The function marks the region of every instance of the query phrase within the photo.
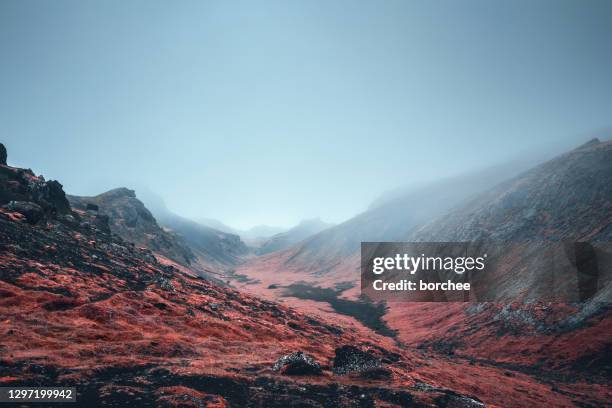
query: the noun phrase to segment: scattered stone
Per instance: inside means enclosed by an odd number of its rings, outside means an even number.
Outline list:
[[[320,364],[311,356],[300,351],[285,355],[278,359],[272,369],[286,375],[320,375],[322,371]]]
[[[157,282],[160,288],[167,291],[175,291],[175,288],[171,280],[164,277],[160,277]]]

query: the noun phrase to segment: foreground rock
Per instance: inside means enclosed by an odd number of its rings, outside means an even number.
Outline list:
[[[290,375],[319,375],[322,371],[320,364],[311,356],[300,351],[298,351],[284,356],[278,359],[274,365],[273,369],[283,374]]]
[[[364,378],[373,379],[378,379],[389,378],[391,375],[391,371],[384,367],[381,360],[370,353],[363,351],[355,346],[345,345],[335,350],[335,356],[333,368],[334,373],[340,375],[357,375]]]

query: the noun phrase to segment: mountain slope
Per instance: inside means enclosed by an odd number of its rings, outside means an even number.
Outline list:
[[[243,243],[238,235],[227,233],[208,227],[199,224],[186,218],[184,218],[170,212],[159,215],[160,223],[174,232],[181,237],[190,247],[199,259],[207,265],[212,265],[224,267],[233,266],[242,262],[242,258],[249,253],[247,246]]]
[[[520,256],[511,252],[504,255],[500,260],[524,294],[535,290],[543,281],[532,268],[525,268],[524,263],[536,252],[556,242],[587,242],[596,247],[609,245],[612,237],[612,142],[593,141],[532,169],[480,195],[470,202],[406,235],[405,240],[440,241],[460,241],[493,240],[499,242],[531,242]],[[609,372],[609,346],[612,342],[612,310],[609,303],[611,288],[608,270],[601,270],[598,283],[599,291],[596,297],[575,304],[487,304],[476,307],[460,306],[454,313],[442,312],[447,318],[439,318],[434,326],[425,319],[407,319],[409,315],[424,314],[417,304],[394,304],[387,319],[393,327],[398,329],[404,341],[432,345],[442,342],[458,353],[516,363],[533,364],[537,358],[541,366],[555,367],[576,365],[583,360],[600,373]],[[532,337],[529,343],[520,341],[521,336]],[[432,306],[429,311],[442,311],[442,307]],[[587,350],[580,346],[581,342],[588,344]]]
[[[332,224],[328,224],[317,218],[317,219],[304,220],[294,227],[285,232],[274,235],[262,244],[257,252],[261,255],[286,249],[328,228],[332,227]]]
[[[180,216],[169,210],[161,197],[151,192],[146,192],[144,196],[148,207],[154,214],[160,225],[178,235],[190,248],[197,259],[194,267],[202,266],[206,269],[225,269],[239,264],[248,253],[248,249],[238,235],[213,228]]]
[[[409,234],[406,238],[427,241],[470,241],[485,239],[506,241],[539,240],[612,241],[612,141],[602,142],[595,140],[532,169],[485,192],[464,205]]]
[[[187,265],[194,259],[194,255],[187,245],[174,235],[162,229],[151,213],[136,196],[135,192],[126,188],[119,188],[91,197],[68,196],[71,205],[79,210],[96,212],[108,218],[111,231],[128,241],[156,252],[182,264]]]

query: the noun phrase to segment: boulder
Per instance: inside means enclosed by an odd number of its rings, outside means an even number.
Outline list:
[[[334,373],[339,375],[356,374],[363,378],[376,379],[389,378],[391,375],[391,371],[384,367],[381,360],[373,355],[356,347],[348,345],[345,345],[336,349],[333,367]]]
[[[66,197],[62,184],[55,180],[51,180],[44,183],[43,195],[40,199],[49,203],[55,212],[62,214],[70,213],[71,209],[70,205]]]
[[[285,355],[278,359],[272,369],[286,375],[320,375],[322,370],[320,364],[311,356],[300,351],[299,351]]]

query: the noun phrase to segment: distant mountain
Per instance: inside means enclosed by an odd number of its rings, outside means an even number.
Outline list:
[[[151,213],[137,197],[134,191],[126,188],[117,188],[93,197],[67,196],[71,206],[76,209],[84,211],[98,212],[108,218],[111,231],[124,239],[137,245],[151,250],[182,264],[187,265],[194,259],[194,255],[190,248],[175,235],[161,228]]]
[[[318,218],[313,219],[304,220],[294,227],[285,232],[274,235],[263,243],[258,250],[258,254],[265,254],[285,249],[306,239],[313,235],[333,226],[333,224],[326,223]]]
[[[519,173],[525,168],[518,164],[515,166],[497,166],[438,181],[418,188],[400,189],[384,195],[373,203],[368,210],[345,222],[325,230],[288,249],[285,255],[287,262],[282,264],[284,268],[294,268],[317,275],[333,273],[338,266],[345,269],[339,260],[359,256],[361,241],[402,241],[410,231],[435,218],[442,215],[447,211],[502,181]]]
[[[233,228],[229,226],[218,220],[210,218],[199,218],[193,220],[201,225],[205,226],[224,232],[239,235],[237,231]]]
[[[200,218],[195,221],[203,225],[223,231],[239,235],[243,238],[249,239],[270,237],[276,234],[286,231],[286,228],[263,225],[257,225],[247,229],[240,229],[234,228],[218,220],[209,218]]]
[[[526,169],[522,165],[512,166],[505,166],[492,167],[462,175],[441,180],[416,188],[396,190],[392,193],[386,194],[378,200],[366,211],[342,223],[324,230],[286,249],[251,259],[236,271],[260,282],[256,284],[250,284],[248,289],[253,290],[258,289],[258,293],[270,293],[275,298],[282,294],[282,290],[266,289],[307,282],[312,285],[328,288],[350,287],[342,291],[342,296],[355,299],[359,297],[360,243],[366,241],[403,241],[410,232],[443,215],[454,207],[467,202],[478,194],[511,177],[515,176]]]
[[[245,230],[238,229],[231,227],[216,219],[204,218],[199,218],[197,222],[203,225],[225,232],[237,235],[249,246],[257,248],[267,241],[267,239],[275,235],[286,231],[286,228],[263,225],[257,225]]]
[[[237,234],[209,227],[174,213],[168,209],[163,199],[154,193],[147,191],[144,196],[148,207],[150,208],[160,225],[178,235],[189,247],[197,258],[198,262],[205,266],[218,267],[234,266],[242,261],[243,257],[249,253],[248,249]],[[198,265],[193,265],[196,270]]]
[[[286,228],[266,225],[258,225],[250,228],[246,230],[240,230],[240,233],[247,239],[266,238],[283,232],[287,230]]]
[[[609,352],[612,312],[609,302],[612,290],[610,263],[610,243],[612,239],[612,141],[601,142],[596,139],[500,184],[447,213],[406,234],[403,239],[407,241],[470,241],[528,243],[523,245],[520,252],[510,250],[499,259],[505,273],[500,278],[512,283],[504,286],[506,291],[527,297],[551,282],[532,267],[545,249],[563,242],[571,244],[571,248],[590,248],[593,257],[579,260],[579,252],[575,251],[575,262],[585,263],[589,259],[598,259],[598,264],[603,264],[595,276],[597,295],[572,304],[543,304],[534,298],[527,304],[495,304],[459,305],[451,311],[446,304],[423,306],[417,303],[392,306],[387,317],[392,327],[399,329],[400,336],[405,342],[433,348],[445,348],[454,353],[468,354],[486,359],[511,360],[515,364],[538,364],[542,367],[565,367],[583,364],[600,373],[610,373]],[[567,285],[580,285],[581,273],[568,277],[559,273],[554,276],[555,289],[560,291]],[[440,315],[433,319],[411,319],[415,315],[424,316],[424,310]]]
[[[241,241],[240,236],[218,230],[205,226],[186,218],[177,215],[169,211],[158,215],[158,219],[163,226],[168,228],[183,238],[198,257],[201,260],[207,265],[228,266],[233,266],[241,263],[243,257],[249,253],[247,246]]]

